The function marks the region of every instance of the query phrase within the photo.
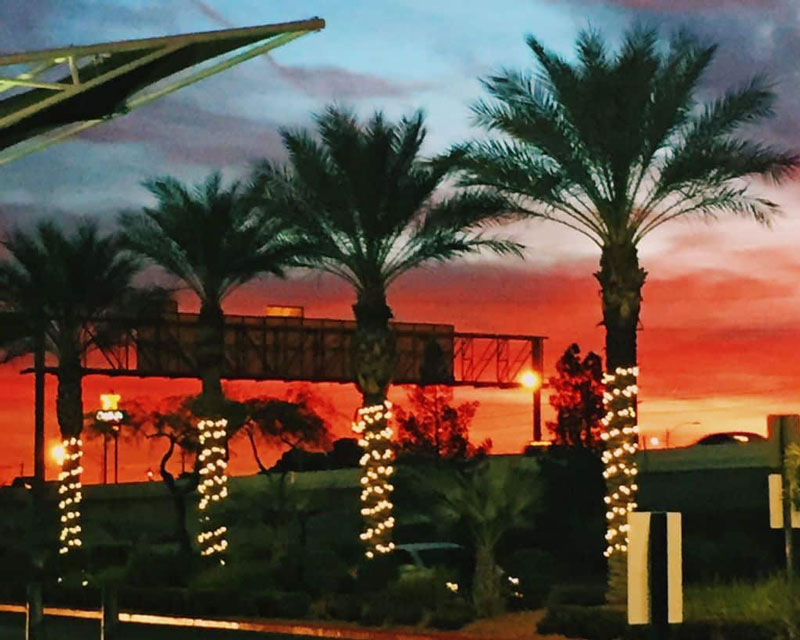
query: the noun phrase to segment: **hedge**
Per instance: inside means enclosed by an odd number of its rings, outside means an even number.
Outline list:
[[[649,636],[649,628],[645,626],[628,626],[625,612],[607,607],[586,607],[570,605],[556,605],[550,607],[537,626],[537,632],[544,634],[562,634],[569,637],[584,640],[646,640]],[[778,636],[777,629],[779,624],[723,621],[692,621],[671,626],[671,640],[775,640]]]

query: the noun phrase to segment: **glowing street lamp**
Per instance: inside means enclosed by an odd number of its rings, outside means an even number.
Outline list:
[[[118,440],[120,424],[124,418],[124,414],[118,407],[121,395],[113,393],[100,394],[101,409],[96,412],[96,421],[110,424],[111,433],[114,440],[114,483],[118,483]],[[107,484],[107,447],[109,434],[104,431],[103,438],[103,483]]]
[[[520,380],[523,386],[529,389],[534,390],[540,387],[541,383],[540,376],[536,372],[532,371],[525,371],[522,375]]]
[[[50,451],[51,457],[58,465],[60,467],[62,466],[65,458],[65,450],[63,445],[59,444],[54,444]]]

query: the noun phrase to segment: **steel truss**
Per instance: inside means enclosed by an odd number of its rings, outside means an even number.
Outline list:
[[[72,46],[29,52],[0,55],[0,96],[0,129],[0,165],[48,146],[107,120],[126,114],[131,110],[287,43],[304,35],[324,28],[325,20],[314,18],[309,20],[242,28],[78,46]]]

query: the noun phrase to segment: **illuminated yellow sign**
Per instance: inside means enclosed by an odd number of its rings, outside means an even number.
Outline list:
[[[101,408],[102,411],[118,411],[118,404],[121,397],[119,394],[110,393],[108,394],[100,394]]]

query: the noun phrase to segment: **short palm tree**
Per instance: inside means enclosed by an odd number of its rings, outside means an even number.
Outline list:
[[[389,499],[392,454],[386,420],[390,415],[386,395],[395,368],[395,341],[388,323],[393,316],[386,297],[388,287],[404,273],[429,262],[442,262],[483,249],[503,254],[520,253],[517,243],[483,235],[478,228],[489,218],[501,216],[506,209],[505,198],[478,190],[465,191],[437,200],[433,196],[448,172],[445,163],[424,163],[419,157],[425,134],[421,112],[392,124],[379,112],[362,124],[347,110],[331,106],[316,118],[318,140],[305,130],[283,130],[282,137],[290,156],[288,169],[266,161],[255,170],[253,184],[267,207],[275,207],[291,223],[296,225],[314,250],[299,261],[304,266],[333,274],[352,285],[356,293],[354,311],[357,327],[350,346],[353,375],[364,402],[355,425],[365,449],[362,506],[367,526],[361,537],[367,543],[367,557],[391,551],[391,503]]]
[[[140,292],[133,288],[133,280],[140,268],[139,260],[123,249],[119,235],[101,235],[95,222],[87,220],[79,223],[74,231],[66,233],[50,220],[39,223],[32,232],[17,230],[10,233],[4,244],[9,256],[0,263],[0,310],[17,319],[13,333],[3,346],[3,358],[7,360],[34,351],[41,345],[57,360],[57,417],[65,449],[59,492],[63,526],[61,552],[66,553],[81,544],[78,504],[81,500],[80,481],[81,433],[83,426],[82,382],[84,357],[89,350],[112,337],[119,325],[117,320],[124,315],[133,318],[133,311],[147,298],[164,299],[160,292]]]
[[[227,495],[224,455],[218,449],[227,449],[226,410],[221,384],[224,366],[224,332],[223,299],[238,287],[263,273],[282,276],[285,267],[293,262],[305,249],[305,243],[281,217],[267,215],[264,208],[254,208],[247,192],[238,181],[224,187],[219,173],[213,173],[203,183],[191,188],[169,176],[144,183],[156,200],[156,206],[121,214],[119,221],[128,246],[136,253],[156,264],[195,293],[200,301],[196,363],[202,382],[202,392],[194,410],[197,415],[207,417],[198,423],[198,428],[207,428],[207,434],[200,439],[207,442],[200,454],[209,473],[200,487],[201,493],[211,491],[215,502]],[[213,508],[203,515],[204,530],[200,537],[205,555],[213,555],[225,546],[214,531],[225,531],[223,526],[213,527]],[[200,510],[212,505],[204,494],[200,500]]]
[[[524,461],[511,463],[504,458],[491,463],[486,459],[473,469],[465,471],[437,468],[411,471],[411,477],[421,495],[418,499],[430,505],[431,514],[438,523],[444,522],[459,526],[468,536],[475,553],[475,566],[472,584],[472,600],[479,617],[489,617],[501,613],[504,605],[503,598],[502,572],[497,564],[496,549],[503,536],[513,529],[529,526],[536,511],[540,493],[536,468]],[[425,500],[426,494],[431,500]]]
[[[635,507],[632,457],[636,444],[636,336],[646,272],[640,267],[637,249],[642,238],[669,221],[689,217],[715,219],[719,213],[734,213],[767,224],[779,208],[775,203],[751,193],[746,177],[765,177],[779,182],[797,167],[797,157],[742,137],[738,130],[771,116],[774,95],[759,77],[703,105],[696,101],[698,82],[714,56],[716,46],[705,46],[683,32],[671,39],[668,47],[662,47],[655,30],[635,28],[627,32],[618,51],[611,53],[600,34],[585,31],[578,37],[576,62],[569,62],[549,51],[532,35],[526,40],[539,66],[537,75],[506,70],[483,81],[492,100],[478,102],[473,108],[476,123],[499,136],[458,146],[451,153],[459,161],[463,185],[489,187],[515,201],[518,209],[535,218],[553,220],[591,239],[601,251],[600,268],[595,275],[600,284],[606,339],[606,449],[609,513],[610,600],[625,600],[626,513]]]

